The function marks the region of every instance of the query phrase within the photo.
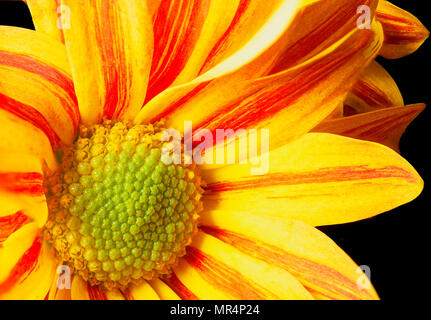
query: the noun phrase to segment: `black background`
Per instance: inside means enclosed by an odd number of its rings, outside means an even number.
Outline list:
[[[428,278],[428,267],[426,261],[429,250],[428,226],[424,218],[428,215],[427,194],[427,187],[419,198],[410,203],[374,218],[354,223],[320,228],[351,256],[358,265],[368,265],[371,270],[371,279],[382,300],[422,298],[419,289],[425,286]],[[396,60],[386,60],[379,57],[378,61],[386,68],[396,81],[403,94],[406,104],[423,102],[431,104],[431,89],[428,81],[430,74],[431,40],[429,40],[415,53],[405,58]],[[426,109],[413,123],[407,130],[401,142],[401,153],[416,169],[425,181],[428,182],[428,170],[427,165],[429,161],[427,150],[429,146],[427,123],[430,111]],[[22,2],[0,1],[0,25],[11,25],[29,28],[34,28],[27,8]],[[429,28],[431,28],[431,9],[427,10],[428,1],[420,0],[391,1],[415,15]]]

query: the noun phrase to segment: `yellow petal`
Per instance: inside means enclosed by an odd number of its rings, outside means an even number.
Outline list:
[[[41,239],[36,239],[28,250],[23,254],[10,272],[7,277],[2,279],[0,274],[0,299],[24,299],[37,300],[44,299],[48,293],[55,274],[55,270],[57,263],[53,249]],[[7,241],[4,245],[5,250],[13,244]],[[3,270],[5,260],[0,259]],[[8,256],[7,262],[10,263]]]
[[[25,0],[30,10],[33,21],[36,31],[44,33],[57,40],[57,41],[64,42],[64,36],[63,36],[61,19],[69,19],[70,15],[67,8],[62,7],[60,1],[54,0]]]
[[[45,35],[31,30],[12,27],[0,26],[0,110],[4,110],[30,123],[45,133],[54,147],[58,146],[61,141],[70,145],[75,137],[80,118],[73,84],[69,70],[66,50],[62,44]]]
[[[176,293],[167,285],[162,281],[159,279],[155,279],[148,282],[160,298],[162,300],[180,300],[180,299]]]
[[[370,283],[357,266],[335,243],[324,234],[316,229],[304,223],[286,218],[278,218],[257,214],[250,214],[249,212],[221,211],[216,210],[208,212],[202,216],[202,230],[211,235],[249,255],[286,270],[299,280],[314,296],[336,299],[374,299],[378,298]]]
[[[403,106],[404,102],[400,91],[394,80],[389,74],[381,65],[374,61],[373,61],[362,74],[346,98],[345,103],[351,112],[349,113],[362,113],[376,110],[382,108]]]
[[[301,220],[315,226],[351,222],[367,218],[392,209],[416,198],[423,188],[423,182],[412,166],[395,152],[387,147],[378,144],[325,133],[311,133],[291,143],[270,152],[267,173],[262,175],[252,175],[253,163],[232,165],[212,170],[202,171],[202,177],[208,183],[203,198],[206,209],[246,211]]]
[[[70,9],[70,28],[63,28],[65,41],[72,67],[74,81],[83,123],[97,123],[104,117],[110,118],[131,119],[141,107],[144,102],[153,48],[153,38],[150,17],[146,5],[146,1],[134,0],[119,0],[114,2],[77,0],[63,0],[62,4]]]
[[[377,9],[376,16],[377,20],[383,25],[385,41],[379,54],[388,59],[397,59],[408,55],[416,51],[429,36],[429,32],[419,20],[411,14],[394,5],[388,1],[379,1],[379,5]]]
[[[147,281],[143,281],[141,284],[137,285],[131,285],[127,290],[126,297],[130,300],[160,300],[159,296],[153,288]]]
[[[416,104],[407,106],[387,108],[348,117],[328,120],[323,122],[313,129],[314,132],[321,132],[332,133],[348,137],[380,143],[385,145],[399,152],[399,145],[400,139],[407,127],[425,108],[425,104]]]
[[[103,289],[96,286],[92,286],[84,280],[79,276],[75,275],[72,280],[71,287],[71,300],[98,300],[119,299],[121,294],[119,291],[115,290],[111,292],[107,292]]]
[[[187,249],[187,255],[180,260],[178,267],[174,268],[175,277],[199,299],[313,299],[308,292],[289,272],[279,267],[254,258],[215,238],[199,231],[192,243]],[[183,292],[176,292],[181,297]]]

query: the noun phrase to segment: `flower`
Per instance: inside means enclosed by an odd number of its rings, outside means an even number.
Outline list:
[[[352,222],[376,215],[415,199],[423,189],[423,182],[416,172],[396,151],[398,140],[408,123],[423,109],[423,105],[405,106],[396,84],[374,59],[379,53],[392,59],[414,52],[429,34],[415,18],[385,1],[365,0],[227,0],[208,1],[176,0],[143,1],[139,0],[94,1],[76,0],[46,1],[27,0],[37,31],[0,26],[0,228],[0,297],[4,299],[234,299],[378,299],[377,293],[353,261],[315,226]],[[268,170],[259,175],[251,174],[256,162],[225,164],[162,164],[160,137],[164,128],[174,128],[186,137],[185,122],[191,121],[198,132],[214,133],[218,129],[268,129],[270,134],[268,158]],[[358,25],[358,8],[369,9],[369,26]],[[251,130],[243,134],[252,142]],[[230,147],[220,140],[221,149]],[[193,140],[201,141],[195,130]],[[69,270],[72,278],[68,290]]]

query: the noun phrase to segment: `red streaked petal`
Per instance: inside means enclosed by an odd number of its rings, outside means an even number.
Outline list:
[[[204,233],[200,232],[194,237],[192,244],[187,249],[187,255],[180,260],[178,266],[174,268],[175,275],[185,287],[200,299],[312,299],[312,297],[298,281],[286,270],[259,260],[247,255],[215,238]]]
[[[16,193],[31,196],[41,196],[45,194],[43,183],[43,175],[38,172],[12,172],[4,173],[0,172],[0,190],[12,193]]]
[[[378,298],[369,282],[365,280],[362,285],[367,284],[368,288],[358,286],[362,272],[358,272],[359,268],[335,243],[320,231],[304,223],[286,218],[277,218],[235,211],[228,212],[224,211],[211,211],[202,216],[202,230],[226,243],[251,256],[287,270],[310,292],[314,295],[324,295],[332,299],[373,299]]]
[[[0,108],[9,112],[29,122],[44,132],[50,140],[53,147],[58,147],[60,140],[67,144],[72,143],[76,133],[80,118],[73,84],[70,74],[66,51],[63,45],[49,37],[31,30],[1,26],[0,31]]]
[[[405,106],[387,108],[352,116],[324,121],[312,130],[314,132],[321,132],[332,133],[348,137],[380,143],[385,145],[399,152],[399,145],[400,139],[407,127],[425,108],[425,104],[416,104]]]
[[[377,110],[382,108],[403,106],[404,103],[402,95],[396,83],[385,69],[376,62],[374,60],[361,75],[348,95],[345,101],[346,109],[345,113],[349,115]]]
[[[185,0],[169,0],[162,1],[153,18],[155,43],[148,91],[146,99],[148,101],[165,89],[171,85],[184,67],[193,50],[195,44],[200,34],[207,12],[209,4],[208,0],[201,1]]]
[[[397,59],[408,55],[416,51],[429,36],[429,32],[419,20],[411,14],[394,5],[388,1],[379,1],[379,5],[376,14],[376,19],[383,25],[385,41],[379,55],[389,59]]]
[[[201,176],[207,184],[203,198],[205,210],[247,211],[251,213],[285,217],[302,221],[316,226],[351,222],[371,217],[390,210],[414,199],[420,194],[423,188],[423,181],[411,165],[398,154],[385,146],[366,141],[353,139],[326,133],[310,133],[280,148],[271,150],[265,158],[255,159],[245,164],[238,163],[201,171]],[[260,175],[252,174],[259,165]],[[273,206],[275,200],[278,206]]]
[[[153,35],[149,13],[147,8],[146,1],[134,0],[100,1],[72,0],[62,0],[62,4],[70,9],[70,28],[64,28],[64,35],[72,70],[79,106],[84,123],[98,123],[105,117],[110,119],[115,118],[130,120],[138,111],[144,102],[150,69],[153,46]]]
[[[12,234],[23,226],[30,222],[31,220],[30,218],[21,211],[19,211],[11,215],[4,216],[0,216],[0,245]]]

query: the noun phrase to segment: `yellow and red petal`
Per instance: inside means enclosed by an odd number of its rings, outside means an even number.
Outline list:
[[[374,61],[373,61],[361,75],[348,95],[345,101],[346,108],[345,113],[349,115],[377,110],[383,108],[404,106],[404,101],[402,95],[395,81],[381,65]]]
[[[429,36],[429,32],[426,28],[416,17],[400,8],[387,1],[379,1],[379,5],[377,9],[376,18],[382,25],[384,30],[384,36],[385,40],[382,48],[379,54],[388,59],[397,59],[408,55],[416,51]]]
[[[153,287],[146,281],[144,281],[141,283],[136,285],[132,285],[128,287],[126,291],[124,292],[125,296],[128,300],[160,300],[160,298]]]
[[[41,228],[46,221],[48,212],[46,202],[44,184],[44,178],[42,170],[42,163],[40,159],[26,153],[4,153],[0,159],[0,205],[2,209],[0,213],[0,217],[9,216],[21,212],[27,216],[32,220]]]
[[[174,285],[171,284],[171,279],[167,282],[176,293],[183,299],[245,299],[313,299],[308,291],[286,270],[279,267],[254,258],[207,234],[199,232],[195,237],[192,243],[187,249],[187,254],[180,261],[178,266],[174,268]],[[186,290],[177,290],[183,286]]]
[[[80,120],[74,88],[70,74],[66,51],[63,45],[47,36],[31,30],[2,26],[0,30],[0,110],[4,110],[30,123],[41,130],[46,134],[54,148],[62,142],[69,144],[73,141]]]
[[[387,108],[348,117],[328,120],[323,122],[313,129],[314,132],[321,132],[332,133],[348,137],[375,142],[385,145],[399,152],[399,143],[402,135],[408,126],[425,108],[425,104],[417,104],[405,106]]]
[[[71,300],[124,300],[125,298],[123,294],[119,290],[115,289],[111,291],[107,291],[99,286],[92,286],[84,280],[79,276],[74,276],[71,283],[71,287],[70,292]]]
[[[202,217],[202,230],[207,233],[251,256],[286,270],[296,278],[315,298],[336,299],[377,299],[378,297],[368,280],[353,261],[330,239],[320,231],[304,223],[286,218],[278,218],[244,212],[230,212],[217,210],[209,212]]]
[[[134,0],[101,1],[69,0],[62,0],[62,5],[67,6],[70,13],[70,28],[64,27],[64,36],[72,71],[82,119],[85,124],[100,122],[104,117],[111,119],[116,118],[130,120],[138,112],[144,101],[147,87],[153,49],[153,36],[150,17],[147,8],[146,1]]]
[[[269,160],[267,173],[262,175],[252,175],[252,169],[258,166],[252,163],[231,165],[215,169],[202,171],[202,176],[207,184],[203,198],[207,210],[245,211],[273,216],[280,216],[300,220],[315,226],[350,222],[367,218],[392,209],[416,198],[422,190],[424,183],[412,166],[395,152],[385,146],[370,142],[324,133],[310,133],[295,141],[272,151],[268,155]],[[277,201],[277,210],[274,210],[274,201]],[[266,164],[261,160],[261,166]]]
[[[44,33],[57,40],[57,41],[64,42],[64,36],[63,36],[61,19],[69,19],[69,14],[66,8],[61,7],[61,0],[24,0],[27,4],[29,8],[33,21],[36,31]]]
[[[154,279],[148,282],[160,298],[162,300],[178,300],[180,299],[178,295],[167,285],[161,280],[159,279]]]
[[[55,269],[57,265],[53,250],[37,234],[35,237],[30,237],[28,233],[25,234],[20,231],[27,227],[23,227],[7,240],[5,241],[0,249],[0,259],[1,263],[0,272],[0,299],[44,299],[48,293],[55,274]],[[30,241],[31,243],[27,248]]]
[[[269,129],[271,148],[278,146],[305,133],[329,115],[344,99],[354,82],[356,75],[360,73],[365,63],[375,56],[380,46],[378,33],[380,28],[376,25],[376,31],[357,29],[328,49],[302,64],[277,74],[252,80],[245,80],[242,76],[250,71],[249,66],[240,71],[208,81],[195,80],[189,84],[169,89],[154,99],[141,110],[136,122],[154,121],[163,118],[167,118],[167,126],[183,131],[184,121],[193,121],[193,129],[197,131],[202,128],[212,130],[228,128],[234,130],[246,128]]]

